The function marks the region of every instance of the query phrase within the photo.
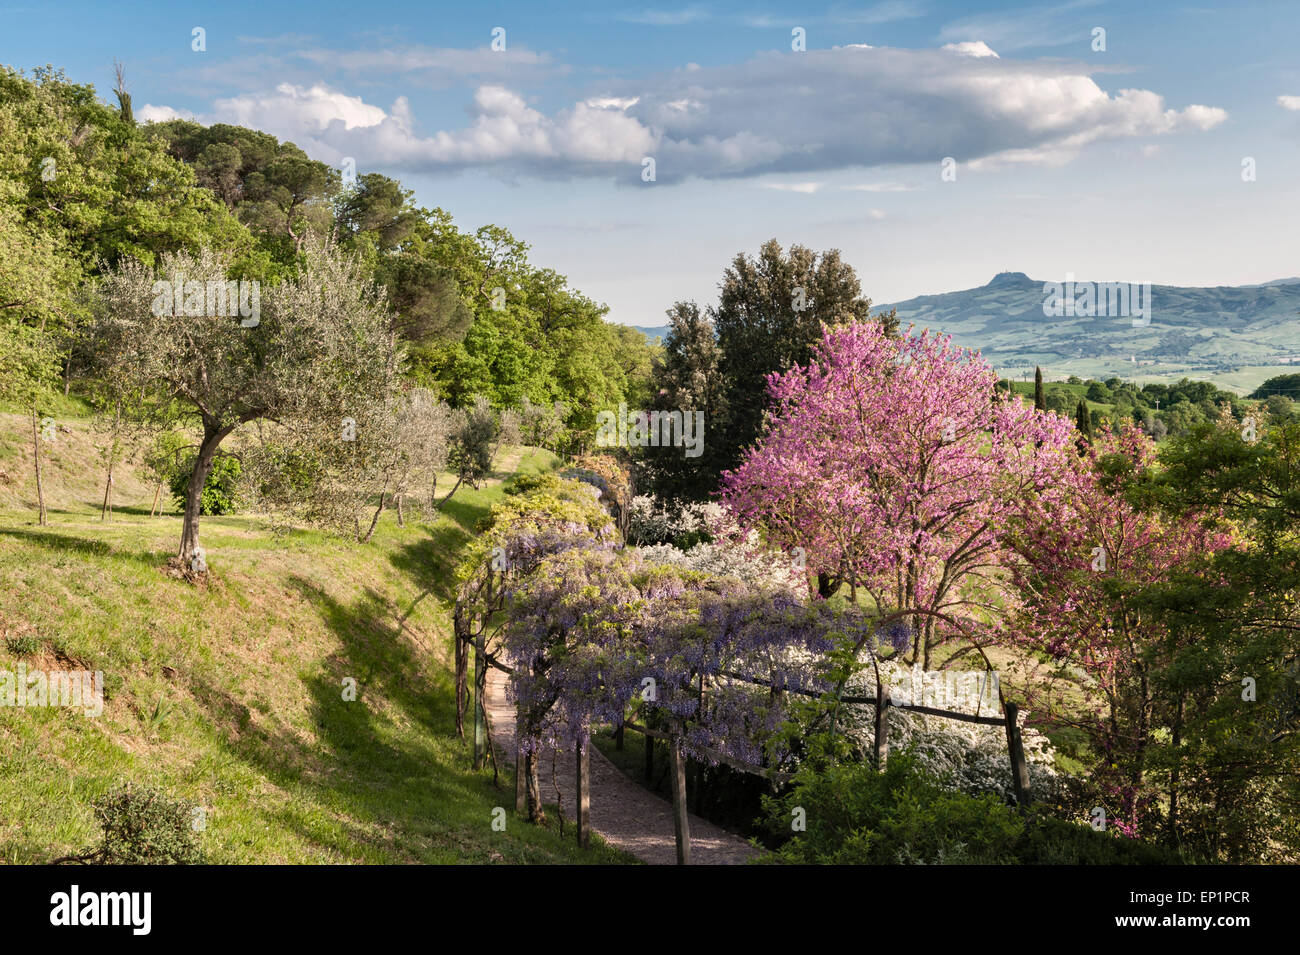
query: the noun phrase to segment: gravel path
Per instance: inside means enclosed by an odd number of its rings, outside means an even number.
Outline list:
[[[609,844],[617,846],[649,864],[671,865],[677,862],[671,804],[623,775],[593,744],[591,751],[591,825]],[[695,815],[689,815],[692,865],[742,864],[759,854],[748,842]],[[498,759],[513,766],[515,755],[515,713],[506,696],[506,674],[494,668],[489,671],[486,702]],[[575,804],[576,774],[574,753],[561,752],[555,762],[566,822],[566,836],[570,836]],[[552,752],[545,752],[539,769],[543,801],[555,802],[555,781],[551,773]]]

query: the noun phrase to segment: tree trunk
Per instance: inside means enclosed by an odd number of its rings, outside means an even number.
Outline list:
[[[187,486],[182,535],[179,551],[179,557],[185,565],[190,566],[199,547],[199,522],[202,492],[208,475],[211,471],[217,451],[222,440],[232,431],[233,427],[221,428],[209,423],[205,423],[203,440],[200,446],[194,469]]]
[[[395,495],[395,501],[397,520],[399,528],[405,526],[403,507],[403,495],[399,493]]]
[[[160,495],[163,484],[163,482],[159,481],[156,486],[155,493],[151,507],[150,517],[155,516],[155,512],[158,508]]]
[[[460,607],[456,607],[453,617],[453,632],[455,667],[456,731],[459,738],[464,739],[464,719],[466,708],[468,656],[467,633],[467,626]]]
[[[34,407],[32,413],[32,424],[34,447],[34,458],[36,485],[38,496],[38,506],[39,512],[38,523],[42,526],[47,525],[47,514],[43,494],[43,488],[40,461],[40,446],[37,413]]]
[[[460,476],[450,492],[445,496],[441,502],[436,505],[436,509],[440,510],[448,501],[464,481],[464,475]]]
[[[101,521],[105,520],[107,515],[111,518],[111,506],[110,499],[111,489],[113,482],[113,460],[110,456],[106,481],[104,499],[101,508]]]
[[[368,543],[372,536],[377,525],[377,522],[386,505],[386,499],[387,493],[385,484],[385,488],[381,490],[379,504],[373,516],[369,526],[364,535],[358,535],[359,542],[364,543]]]
[[[529,822],[539,825],[546,823],[540,793],[540,782],[538,764],[538,753],[535,749],[529,751],[525,758],[526,788]]]
[[[874,714],[874,750],[873,755],[875,767],[878,772],[884,772],[888,757],[889,715],[888,711],[889,705],[886,696],[887,692],[882,682],[878,679],[876,683],[876,695],[877,701]]]

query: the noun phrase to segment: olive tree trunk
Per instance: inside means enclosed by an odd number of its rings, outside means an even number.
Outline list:
[[[199,522],[202,493],[206,480],[212,469],[216,453],[221,443],[233,430],[233,426],[223,428],[205,421],[203,439],[200,445],[193,472],[187,485],[181,542],[178,555],[184,564],[191,565],[195,555],[200,546],[199,535]]]

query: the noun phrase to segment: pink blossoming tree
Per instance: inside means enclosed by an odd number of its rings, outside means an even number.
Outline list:
[[[725,474],[722,498],[741,528],[758,530],[772,547],[803,549],[808,571],[849,584],[854,600],[863,588],[887,617],[906,622],[910,631],[909,658],[929,668],[935,647],[960,634],[973,636],[1000,614],[997,582],[1001,532],[1024,498],[1054,484],[1074,454],[1070,422],[1050,412],[1040,412],[1013,396],[995,397],[996,373],[978,353],[955,347],[948,337],[922,332],[891,339],[877,324],[861,323],[826,330],[809,364],[769,378],[771,401],[767,430],[735,471]]]

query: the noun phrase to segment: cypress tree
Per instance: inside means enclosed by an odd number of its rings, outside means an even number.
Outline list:
[[[1093,432],[1091,418],[1086,401],[1080,398],[1076,410],[1076,428],[1087,441],[1091,444],[1093,437]]]
[[[1041,368],[1036,365],[1035,372],[1034,406],[1036,410],[1045,412],[1047,409]]]

